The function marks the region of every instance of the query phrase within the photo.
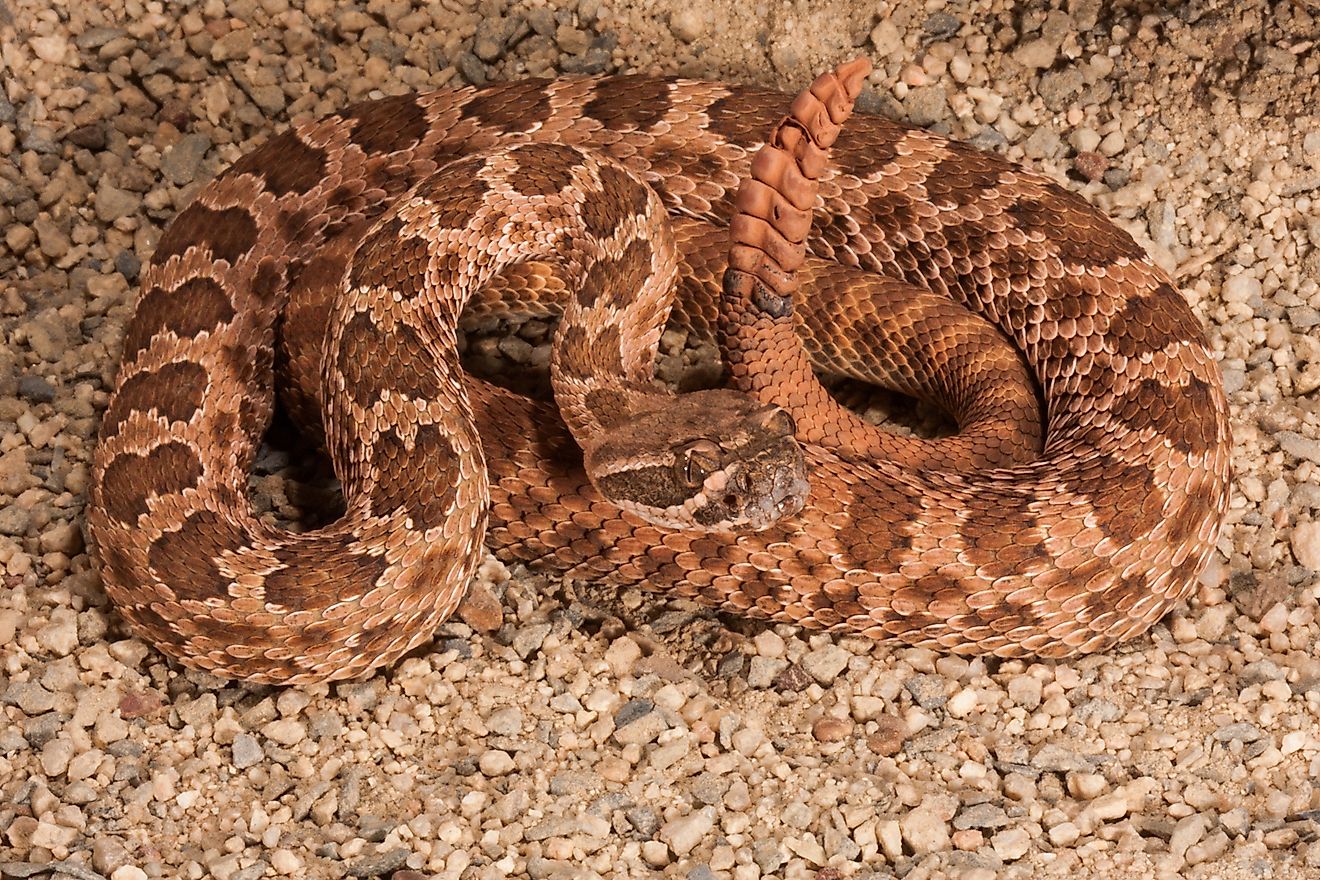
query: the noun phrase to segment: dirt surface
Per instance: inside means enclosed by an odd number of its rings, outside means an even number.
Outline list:
[[[1162,3],[856,3],[581,0],[563,6],[390,0],[206,0],[191,2],[0,0],[0,534],[0,878],[427,877],[924,878],[1126,877],[1277,878],[1320,877],[1320,657],[1317,652],[1320,540],[1320,49],[1320,10],[1306,0]],[[1050,173],[1102,206],[1174,274],[1219,352],[1235,420],[1235,497],[1216,560],[1189,604],[1124,649],[1068,663],[970,661],[740,621],[638,594],[560,585],[488,564],[480,581],[495,603],[444,626],[431,648],[368,681],[306,691],[238,686],[175,668],[126,632],[108,605],[80,535],[88,463],[140,269],[167,222],[216,171],[293,118],[330,112],[353,100],[468,81],[603,71],[671,72],[800,88],[820,70],[859,52],[877,64],[865,107],[964,139]],[[275,451],[254,484],[272,511],[288,505]],[[478,350],[529,361],[528,344]]]

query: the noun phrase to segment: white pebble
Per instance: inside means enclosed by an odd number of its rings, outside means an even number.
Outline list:
[[[1010,828],[996,834],[991,838],[991,846],[998,857],[1006,861],[1018,860],[1030,850],[1030,837],[1024,829],[1018,828]]]
[[[116,869],[111,875],[111,880],[148,880],[148,875],[140,868],[130,865],[125,865]]]
[[[507,775],[515,769],[515,764],[512,758],[507,752],[500,750],[489,750],[482,755],[478,761],[479,768],[486,777],[495,777]]]
[[[282,874],[292,874],[298,871],[302,866],[301,860],[291,851],[287,849],[277,849],[272,853],[271,860],[272,867],[278,872]]]
[[[942,820],[933,809],[927,808],[923,805],[909,812],[899,820],[899,827],[903,838],[917,855],[945,850],[950,847],[950,835],[948,823]]]
[[[705,807],[686,816],[680,817],[664,824],[658,832],[658,836],[676,855],[683,856],[691,852],[714,827],[715,812],[713,807]]]
[[[949,698],[945,706],[947,714],[956,718],[962,718],[972,713],[978,704],[978,695],[976,690],[972,688],[964,688]]]
[[[1253,297],[1261,295],[1262,289],[1261,282],[1253,276],[1244,273],[1240,273],[1229,278],[1223,283],[1222,294],[1225,301],[1232,303],[1244,303]]]
[[[306,735],[306,729],[303,724],[292,719],[281,719],[265,725],[262,729],[262,733],[268,738],[284,746],[292,746],[303,740]]]
[[[76,613],[69,609],[59,609],[53,613],[49,624],[39,630],[36,634],[37,641],[44,648],[57,656],[67,656],[78,646]]]
[[[1320,522],[1312,521],[1298,524],[1294,527],[1291,539],[1291,545],[1294,556],[1300,564],[1314,571],[1320,571]]]

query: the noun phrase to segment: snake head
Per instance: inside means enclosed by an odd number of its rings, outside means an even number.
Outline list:
[[[795,425],[788,413],[776,406],[763,405],[736,391],[717,389],[680,395],[659,409],[637,415],[610,430],[609,434],[585,450],[584,464],[594,485],[611,503],[656,525],[705,531],[761,530],[802,509],[809,490],[803,453],[794,437]]]

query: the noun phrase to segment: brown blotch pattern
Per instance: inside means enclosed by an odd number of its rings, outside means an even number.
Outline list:
[[[426,272],[430,259],[430,247],[424,238],[402,234],[403,224],[397,216],[387,221],[363,240],[352,263],[348,280],[352,287],[380,287],[400,295],[405,299],[412,299],[424,289]]]
[[[424,110],[411,95],[399,95],[353,105],[340,114],[342,118],[353,122],[348,140],[369,156],[412,148],[423,139],[429,128]]]
[[[650,242],[644,239],[634,239],[616,260],[600,260],[591,267],[584,277],[577,291],[577,301],[584,308],[592,308],[601,305],[618,308],[635,301],[647,278],[651,275],[653,251]]]
[[[377,516],[385,516],[400,508],[411,519],[413,529],[427,529],[443,523],[454,500],[459,476],[459,463],[455,447],[442,426],[434,424],[417,425],[412,444],[407,444],[393,431],[381,436],[372,451],[371,467],[377,479],[370,493],[371,509]],[[425,473],[429,485],[418,485],[417,473]]]
[[[225,550],[236,551],[248,546],[248,537],[245,531],[229,518],[204,510],[191,512],[177,529],[166,531],[151,545],[148,556],[149,565],[161,582],[170,588],[179,600],[222,600],[230,598],[229,588],[231,580],[221,572],[218,562]]]
[[[277,197],[293,194],[306,194],[325,179],[327,157],[324,150],[305,143],[291,129],[271,138],[259,149],[247,154],[234,163],[225,174],[226,178],[246,174],[252,174],[262,179],[266,190]]]
[[[484,126],[506,134],[526,132],[548,119],[552,111],[544,80],[530,80],[521,82],[496,84],[481,89],[467,101],[462,110],[462,116],[475,120]]]
[[[656,509],[664,509],[684,504],[692,491],[675,479],[673,468],[665,465],[643,466],[616,473],[602,476],[598,481],[598,488],[608,498],[627,500]]]
[[[1116,351],[1125,357],[1136,358],[1162,350],[1169,345],[1197,341],[1202,338],[1201,330],[1194,317],[1186,307],[1182,295],[1168,283],[1163,283],[1150,291],[1129,296],[1122,309],[1111,318],[1108,330]]]
[[[1126,461],[1111,455],[1099,455],[1094,460],[1069,468],[1062,476],[1061,483],[1066,490],[1090,500],[1097,526],[1121,547],[1146,537],[1163,519],[1163,493],[1158,490],[1154,474],[1144,462]]]
[[[336,364],[343,377],[349,393],[359,406],[369,410],[387,389],[417,401],[430,400],[439,395],[443,387],[429,350],[415,330],[406,324],[397,324],[391,333],[383,333],[365,312],[357,312],[342,331]]]
[[[154,371],[136,373],[128,377],[117,391],[113,404],[106,410],[101,436],[105,438],[117,435],[120,425],[128,419],[133,412],[153,413],[171,422],[187,422],[201,408],[208,382],[207,373],[201,365],[187,361],[169,363]]]
[[[328,535],[315,539],[323,565],[312,571],[299,570],[293,564],[300,559],[300,553],[290,548],[281,548],[274,555],[281,567],[266,575],[263,584],[263,592],[266,604],[307,611],[306,600],[308,595],[324,596],[326,604],[335,600],[347,584],[366,588],[378,584],[389,564],[385,556],[347,550],[339,537]]]
[[[1135,390],[1116,401],[1111,414],[1113,419],[1134,432],[1149,427],[1168,440],[1181,452],[1199,456],[1211,448],[1218,440],[1214,403],[1211,388],[1205,381],[1193,376],[1185,385],[1168,385],[1160,378],[1147,378],[1140,381]]]
[[[612,165],[604,165],[599,170],[601,197],[588,200],[580,212],[585,230],[591,235],[600,238],[610,237],[620,221],[629,216],[636,216],[645,212],[648,199],[646,189],[625,172]]]
[[[786,107],[762,100],[755,93],[735,92],[713,102],[707,109],[707,130],[734,145],[749,148],[763,143],[772,128],[783,116]],[[837,150],[830,156],[833,162],[839,158]]]
[[[1146,260],[1146,253],[1130,236],[1104,217],[1082,197],[1052,182],[1043,184],[1041,197],[1021,197],[1006,209],[1006,213],[1023,232],[1040,234],[1055,247],[1059,257],[1066,262],[1084,266],[1105,265],[1124,257],[1133,261]]]
[[[649,129],[665,117],[671,105],[669,80],[638,76],[622,76],[608,79],[596,87],[593,97],[583,108],[584,115],[598,121],[610,130]]]
[[[996,185],[1002,173],[1002,164],[990,156],[960,142],[949,142],[945,148],[949,153],[935,164],[925,178],[924,186],[930,201],[939,207],[956,210],[985,198],[986,192]]]
[[[550,196],[561,192],[574,182],[574,170],[583,160],[582,153],[574,147],[560,144],[532,144],[518,148],[511,155],[518,164],[518,170],[512,173],[512,181],[518,192],[527,196]]]
[[[156,334],[168,330],[183,339],[192,338],[203,332],[213,331],[235,318],[234,308],[222,287],[211,279],[203,277],[190,278],[173,291],[166,291],[156,286],[143,295],[125,332],[122,360],[125,364],[131,363]]]
[[[630,412],[629,403],[627,396],[612,388],[594,388],[585,395],[583,402],[586,409],[594,415],[600,424],[605,425],[615,424]]]
[[[231,265],[251,250],[256,241],[257,229],[255,221],[247,210],[239,207],[216,209],[195,202],[175,217],[160,239],[152,260],[159,265],[174,256],[182,256],[190,246],[206,246],[214,260],[225,260]]]
[[[183,442],[171,441],[155,447],[146,453],[127,453],[119,455],[106,467],[102,477],[101,490],[107,513],[118,522],[130,525],[136,523],[139,516],[147,512],[149,497],[171,494],[195,487],[203,472],[202,465],[193,449]]]

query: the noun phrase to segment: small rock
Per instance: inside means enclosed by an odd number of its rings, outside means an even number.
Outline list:
[[[927,801],[923,803],[903,816],[898,822],[902,837],[917,856],[948,849],[950,845],[950,833],[948,824],[938,815],[935,809],[927,807]]]
[[[991,839],[991,846],[997,856],[1006,861],[1012,861],[1022,858],[1030,850],[1030,838],[1027,832],[1021,828],[1010,828],[995,834]]]
[[[411,852],[405,848],[397,848],[385,852],[362,857],[350,862],[347,866],[348,874],[355,877],[377,877],[389,874],[404,865]]]
[[[542,623],[521,627],[514,635],[511,646],[520,658],[526,659],[539,649],[551,631],[551,623]]]
[[[1109,159],[1097,151],[1084,151],[1078,153],[1074,159],[1074,167],[1082,176],[1091,181],[1101,180],[1108,169]]]
[[[555,37],[557,45],[568,55],[579,55],[586,52],[590,45],[590,33],[567,24],[558,26]]]
[[[148,880],[148,874],[140,868],[130,865],[125,865],[116,869],[111,875],[111,880]]]
[[[1281,448],[1290,455],[1309,461],[1320,464],[1320,440],[1309,438],[1294,432],[1284,431],[1278,433],[1276,437]]]
[[[78,645],[77,614],[70,609],[58,609],[52,616],[50,623],[38,630],[36,634],[37,642],[50,653],[60,657],[68,656]]]
[[[1205,815],[1200,813],[1195,813],[1179,820],[1175,826],[1169,841],[1169,852],[1180,858],[1186,853],[1187,849],[1200,841],[1208,828],[1208,821]]]
[[[1058,47],[1050,41],[1043,39],[1036,39],[1018,47],[1013,53],[1013,58],[1020,64],[1029,69],[1046,69],[1052,66],[1057,55]]]
[[[851,656],[847,651],[837,645],[830,644],[824,646],[805,655],[800,662],[801,668],[822,686],[829,686],[839,674],[846,668]]]
[[[264,759],[264,752],[256,737],[245,732],[235,735],[231,750],[231,759],[234,766],[239,770],[243,770],[253,766]]]
[[[705,17],[698,11],[689,7],[682,7],[671,14],[669,19],[670,27],[675,36],[684,42],[691,43],[701,35],[706,23]]]
[[[879,716],[875,720],[878,730],[867,737],[868,747],[879,756],[891,756],[898,753],[902,748],[908,737],[908,730],[906,722],[896,715],[888,714]]]
[[[197,133],[184,136],[163,154],[160,165],[161,170],[171,183],[180,186],[190,183],[198,177],[201,161],[212,146],[211,139],[206,134]]]
[[[503,607],[498,599],[488,586],[478,580],[474,579],[457,610],[458,617],[475,631],[491,633],[499,630],[503,622]]]
[[[109,875],[115,870],[127,864],[129,858],[127,850],[123,843],[114,837],[98,837],[94,842],[92,848],[92,864],[95,869],[103,874]]]
[[[679,856],[684,856],[691,852],[714,827],[716,815],[714,807],[705,807],[685,816],[667,822],[659,829],[658,836],[660,840],[667,844],[672,852]]]
[[[262,734],[273,741],[285,746],[292,746],[302,741],[306,736],[306,728],[304,724],[293,719],[279,719],[263,726],[261,730]]]
[[[1313,571],[1320,571],[1320,521],[1298,523],[1294,528],[1291,538],[1291,548],[1298,563]]]
[[[983,803],[970,806],[960,812],[953,820],[953,827],[960,830],[967,829],[989,829],[1003,827],[1009,823],[1009,818],[1002,807],[989,803]]]
[[[817,720],[813,725],[812,729],[813,737],[819,742],[838,742],[848,738],[853,726],[852,722],[847,719],[825,717]]]
[[[97,217],[104,223],[111,223],[136,211],[140,203],[140,197],[134,194],[112,186],[104,176],[97,189],[95,200]]]
[[[482,754],[478,761],[478,766],[484,776],[491,777],[506,776],[515,769],[515,763],[512,757],[503,750],[491,749]]]
[[[0,698],[0,702],[17,706],[27,715],[39,715],[51,711],[55,705],[55,699],[52,693],[38,683],[30,681],[26,682],[12,682]]]
[[[287,849],[277,849],[271,855],[271,867],[281,874],[296,874],[302,867],[302,862],[296,854]],[[393,880],[399,880],[401,873],[395,873]]]
[[[948,698],[945,692],[945,681],[942,676],[930,674],[918,674],[910,677],[902,683],[919,706],[924,709],[933,710],[942,708],[946,705]]]
[[[1245,743],[1257,742],[1263,735],[1259,728],[1248,722],[1238,722],[1220,727],[1213,732],[1214,738],[1221,742],[1227,742],[1235,740]]]
[[[49,35],[30,38],[28,42],[32,48],[35,55],[43,61],[55,64],[64,64],[69,48],[68,40],[61,34],[55,33]]]
[[[45,378],[30,374],[25,374],[19,378],[17,389],[21,397],[37,403],[47,403],[53,401],[55,396],[55,388]]]

